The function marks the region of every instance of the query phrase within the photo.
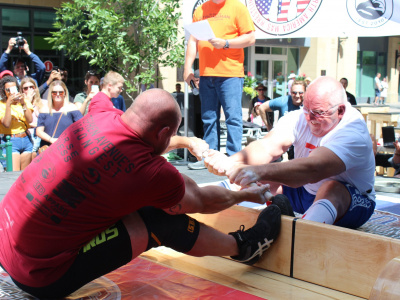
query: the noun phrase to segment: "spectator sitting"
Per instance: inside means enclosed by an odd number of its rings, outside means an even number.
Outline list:
[[[99,91],[99,87],[100,83],[101,75],[94,71],[90,70],[86,73],[84,82],[85,84],[85,90],[82,92],[77,94],[74,99],[74,103],[78,108],[82,114],[82,115],[86,115],[88,111],[90,101]]]
[[[39,57],[30,51],[28,42],[24,38],[24,45],[22,49],[24,50],[30,60],[34,62],[36,73],[29,75],[36,81],[37,85],[41,83],[44,77],[45,73],[45,64],[41,61]],[[19,85],[22,79],[22,78],[26,76],[29,69],[25,62],[22,58],[18,58],[14,64],[14,74],[17,79]],[[10,38],[7,48],[3,54],[0,59],[0,71],[3,71],[7,69],[6,65],[9,59],[9,55],[14,48],[16,42],[15,38]]]
[[[271,112],[277,110],[279,111],[279,119],[288,113],[288,112],[300,109],[303,102],[303,97],[306,90],[306,85],[304,81],[298,80],[294,80],[291,86],[291,95],[284,96],[273,99],[262,104],[260,108],[260,114],[264,122],[267,126],[268,130],[272,130],[272,125],[269,125],[266,116],[266,112]]]
[[[6,137],[10,135],[12,144],[12,162],[13,171],[19,171],[25,169],[31,161],[31,154],[33,145],[28,132],[29,125],[32,121],[32,114],[33,108],[31,102],[25,98],[23,94],[19,92],[19,86],[16,78],[12,76],[7,76],[0,80],[0,95],[1,99],[0,104],[0,134],[2,134],[1,143],[6,143]],[[5,148],[3,148],[3,155],[5,155]]]
[[[48,106],[43,106],[40,112],[38,119],[36,131],[37,134],[41,139],[40,147],[53,144],[67,127],[78,120],[82,118],[82,115],[75,105],[69,102],[69,97],[67,88],[64,82],[59,80],[51,82],[49,89]]]
[[[33,109],[32,118],[32,122],[28,125],[30,125],[29,131],[33,143],[32,156],[32,161],[36,157],[40,144],[41,139],[36,134],[36,130],[39,113],[40,109],[45,105],[47,105],[47,101],[40,98],[40,93],[35,81],[31,77],[25,76],[21,81],[21,88],[26,100],[31,102]]]
[[[249,116],[248,121],[253,123],[251,119],[251,117],[253,114],[255,108],[255,104],[259,102],[260,105],[268,100],[270,100],[270,98],[265,96],[265,92],[267,91],[267,87],[266,87],[261,83],[254,89],[257,91],[258,95],[252,99],[249,108]],[[274,116],[273,112],[269,113],[270,112],[267,113],[268,117],[266,120],[271,126],[270,126],[272,129],[272,125],[274,121]],[[260,123],[265,124],[265,123],[262,119]],[[258,112],[257,116],[261,117]]]

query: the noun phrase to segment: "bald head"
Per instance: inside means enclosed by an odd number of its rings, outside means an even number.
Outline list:
[[[305,94],[303,111],[308,125],[312,134],[317,137],[322,137],[324,136],[334,129],[344,116],[346,109],[346,104],[347,100],[344,88],[343,87],[340,82],[330,77],[324,77],[326,76],[318,78],[309,85]]]
[[[168,92],[161,89],[150,89],[140,94],[133,103],[121,117],[125,123],[139,134],[142,139],[155,147],[157,147],[160,132],[166,133],[171,136],[175,135],[181,120],[181,115],[179,106],[174,98]]]
[[[326,103],[330,106],[338,105],[341,104],[345,104],[347,101],[347,97],[344,89],[341,83],[335,79],[331,77],[325,76],[321,76],[312,82],[308,87],[304,98],[305,104],[311,101],[320,103],[322,102]]]

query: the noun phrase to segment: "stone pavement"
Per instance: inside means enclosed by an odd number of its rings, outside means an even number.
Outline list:
[[[22,173],[20,172],[4,172],[0,173],[0,201],[1,201],[12,185],[19,176]]]

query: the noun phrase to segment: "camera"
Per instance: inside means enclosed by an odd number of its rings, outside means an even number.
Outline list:
[[[55,71],[60,72],[60,68],[58,66],[54,66],[52,70]]]
[[[16,43],[14,46],[16,49],[20,49],[24,47],[25,42],[23,37],[22,36],[22,32],[17,32],[17,37],[15,37]]]

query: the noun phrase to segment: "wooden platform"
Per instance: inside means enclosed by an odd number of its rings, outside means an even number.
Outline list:
[[[259,262],[255,266],[263,270],[256,269],[233,262],[219,262],[220,258],[208,257],[204,259],[192,258],[181,254],[173,255],[168,253],[160,258],[156,254],[146,253],[144,256],[174,267],[181,264],[195,264],[192,260],[201,261],[197,266],[188,267],[189,273],[198,272],[203,273],[212,281],[214,277],[233,285],[237,288],[248,289],[247,284],[256,279],[250,279],[244,283],[240,278],[250,272],[255,277],[261,276],[263,284],[252,287],[250,291],[261,290],[262,297],[270,299],[300,299],[297,293],[301,291],[309,295],[309,299],[325,299],[323,298],[313,298],[312,294],[329,297],[329,293],[343,292],[344,294],[337,297],[332,295],[333,299],[345,299],[351,295],[362,298],[368,298],[375,283],[381,272],[390,261],[400,255],[400,240],[344,228],[283,216],[281,232],[277,240]],[[196,219],[222,231],[226,233],[237,230],[242,223],[248,228],[254,224],[259,212],[245,207],[236,206],[217,214],[207,215],[193,214]],[[277,296],[283,290],[296,291],[296,297],[286,296]],[[279,283],[280,287],[273,291],[272,282]],[[262,273],[266,270],[275,273]]]
[[[256,267],[251,267],[225,258],[208,256],[200,258],[188,256],[174,251],[168,248],[160,247],[149,251],[141,255],[142,257],[183,272],[221,284],[259,297],[263,299],[276,300],[323,300],[334,299],[347,300],[364,299],[307,282],[295,279]]]

